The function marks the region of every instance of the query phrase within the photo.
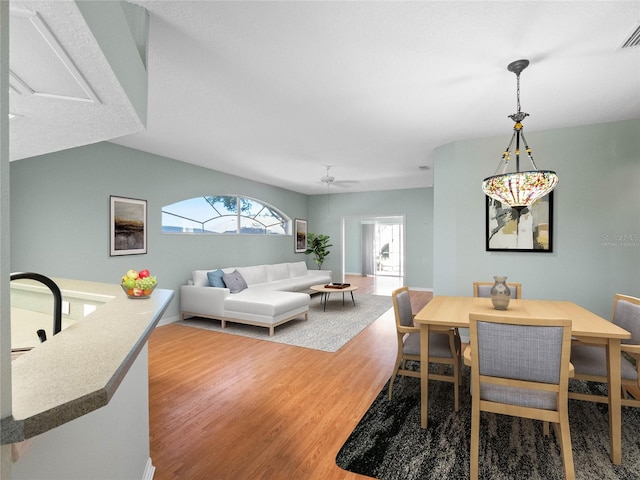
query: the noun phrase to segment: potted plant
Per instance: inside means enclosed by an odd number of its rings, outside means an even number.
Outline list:
[[[307,248],[304,254],[314,254],[315,260],[319,270],[322,268],[325,258],[329,256],[330,252],[328,248],[334,246],[328,243],[330,239],[329,235],[308,233],[307,242]]]

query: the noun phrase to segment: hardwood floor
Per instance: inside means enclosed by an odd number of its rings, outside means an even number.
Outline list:
[[[397,277],[376,276],[376,277],[357,275],[345,275],[345,282],[358,286],[358,292],[375,295],[391,295],[391,292],[397,288],[403,286],[401,278]],[[433,298],[433,292],[429,291],[410,290],[410,295],[413,313],[416,313]]]
[[[336,353],[331,353],[257,340],[173,324],[156,328],[149,341],[151,457],[156,468],[154,480],[265,479],[357,479],[368,478],[342,470],[335,463],[335,455],[391,375],[396,349],[394,316],[391,309]],[[431,299],[431,292],[411,292],[414,308],[419,308]],[[360,293],[374,288],[368,276],[357,279]]]

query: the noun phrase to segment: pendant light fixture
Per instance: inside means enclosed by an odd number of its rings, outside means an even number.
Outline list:
[[[520,74],[529,64],[529,60],[524,59],[511,62],[507,68],[517,76],[517,113],[509,116],[515,123],[511,139],[502,156],[494,175],[484,179],[482,185],[483,192],[488,196],[519,211],[552,191],[558,183],[558,177],[554,171],[546,170],[538,170],[533,158],[531,149],[528,145],[524,135],[522,122],[529,114],[521,111],[520,100]],[[533,166],[533,170],[520,171],[521,144],[524,146],[524,151]],[[513,154],[515,156],[516,166],[516,172],[506,172]]]

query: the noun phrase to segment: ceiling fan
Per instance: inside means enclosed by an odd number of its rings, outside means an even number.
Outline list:
[[[342,181],[334,179],[336,178],[330,174],[330,169],[333,165],[326,165],[326,174],[319,179],[322,184],[327,186],[327,190],[331,186],[346,187],[359,183],[359,181],[355,180],[344,180]]]

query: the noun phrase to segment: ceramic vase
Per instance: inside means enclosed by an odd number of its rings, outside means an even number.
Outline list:
[[[492,302],[495,309],[500,310],[507,310],[511,297],[509,288],[506,283],[507,277],[499,276],[493,276],[495,282],[491,289],[490,293]]]

